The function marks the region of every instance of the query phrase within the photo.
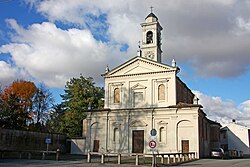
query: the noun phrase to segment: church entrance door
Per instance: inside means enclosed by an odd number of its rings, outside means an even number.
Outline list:
[[[188,153],[189,151],[189,140],[182,140],[182,153]]]
[[[132,153],[143,153],[144,149],[144,130],[136,130],[132,131]]]

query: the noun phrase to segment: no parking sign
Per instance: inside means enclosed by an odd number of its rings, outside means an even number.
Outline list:
[[[156,148],[156,141],[154,140],[150,140],[148,146],[149,144],[149,147],[153,149],[154,148]]]

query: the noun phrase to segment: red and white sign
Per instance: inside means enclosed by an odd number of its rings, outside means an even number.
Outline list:
[[[156,148],[156,141],[154,140],[150,140],[148,145],[149,145],[150,148]]]

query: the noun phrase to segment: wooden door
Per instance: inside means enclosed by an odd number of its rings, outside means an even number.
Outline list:
[[[99,140],[94,140],[94,143],[93,152],[98,152],[99,150]]]
[[[144,130],[136,130],[132,131],[132,153],[143,153],[144,149]]]
[[[189,140],[182,140],[182,153],[188,153],[189,151]]]

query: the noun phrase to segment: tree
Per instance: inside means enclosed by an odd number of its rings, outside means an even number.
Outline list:
[[[61,124],[62,124],[64,115],[66,110],[64,106],[61,104],[58,104],[54,105],[50,111],[49,117],[46,123],[46,126],[50,132],[57,132],[61,133],[63,132]]]
[[[10,123],[10,121],[9,123],[10,119],[8,119],[10,115],[10,112],[9,107],[5,100],[4,100],[2,96],[2,92],[3,90],[1,85],[0,88],[0,127],[4,127]]]
[[[90,78],[85,78],[81,74],[79,78],[75,78],[69,79],[71,80],[66,83],[65,90],[65,94],[61,95],[63,102],[64,100],[63,105],[67,107],[71,110],[75,110],[81,112],[79,111],[87,110],[90,103],[92,108],[99,108],[103,107],[103,102],[102,98],[104,97],[104,89],[99,87],[96,87],[94,81],[93,83],[93,78],[89,77]]]
[[[35,120],[36,124],[44,124],[46,121],[48,117],[48,112],[52,107],[54,100],[52,93],[46,87],[44,84],[40,84],[38,88],[36,93],[35,93],[33,101],[33,110],[36,116]]]
[[[31,121],[31,118],[29,114],[32,110],[33,105],[33,98],[35,94],[37,91],[37,89],[34,83],[29,81],[20,80],[20,81],[17,80],[7,87],[2,91],[1,96],[2,105],[4,105],[4,114],[5,112],[4,120],[9,120],[8,125],[6,125],[16,129],[24,128],[28,127],[27,126],[28,121]]]
[[[82,132],[82,121],[86,116],[85,112],[88,108],[90,104],[93,109],[102,108],[103,106],[104,89],[100,87],[96,87],[94,82],[92,78],[85,78],[81,74],[79,78],[73,78],[68,81],[65,86],[64,94],[61,95],[63,102],[58,106],[57,106],[59,110],[54,110],[54,116],[58,115],[59,117],[55,117],[48,121],[48,125],[49,125],[51,130],[59,130],[56,132],[62,133],[66,133],[70,137],[77,137],[81,136]],[[52,126],[59,126],[57,128]],[[57,119],[58,123],[55,122]],[[63,114],[61,113],[63,110]]]
[[[8,99],[3,100],[3,98],[0,98],[1,103],[0,104],[0,119],[1,121],[0,126],[6,128],[21,129],[22,127],[23,119],[20,119],[24,117],[23,113],[20,113],[20,106],[18,105],[19,99],[15,96],[12,93],[8,98]]]
[[[83,114],[73,110],[72,111],[66,110],[65,112],[65,110],[62,112],[55,111],[53,114],[55,117],[51,119],[47,122],[47,128],[48,128],[50,132],[58,133],[62,133],[65,134],[69,137],[80,137],[82,133],[82,126]]]

